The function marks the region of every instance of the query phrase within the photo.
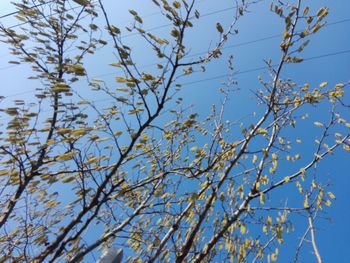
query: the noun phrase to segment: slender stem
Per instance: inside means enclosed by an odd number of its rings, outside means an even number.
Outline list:
[[[311,240],[312,245],[316,259],[317,259],[317,263],[321,263],[323,262],[317,246],[315,236],[315,230],[313,224],[313,218],[311,213],[309,213],[308,220],[310,228]]]

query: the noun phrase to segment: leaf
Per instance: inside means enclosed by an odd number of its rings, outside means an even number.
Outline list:
[[[242,235],[246,233],[246,225],[245,224],[241,224],[240,228],[240,232]]]
[[[328,82],[323,82],[318,86],[321,88],[323,88],[327,86],[328,84]]]
[[[18,108],[17,107],[15,108],[6,108],[5,112],[9,115],[12,116],[14,116],[18,114]]]
[[[129,13],[133,15],[133,16],[137,16],[139,14],[134,10],[129,10]]]
[[[9,174],[9,171],[4,169],[3,169],[1,170],[0,171],[0,176],[4,176]]]
[[[120,62],[113,62],[115,63],[111,63],[110,66],[117,67],[121,67],[122,65],[122,63]]]
[[[331,207],[332,202],[330,200],[326,200],[325,205],[329,207],[330,205]]]
[[[265,195],[262,193],[260,193],[259,200],[260,200],[260,204],[262,204],[262,206],[265,202]]]
[[[119,28],[115,26],[111,25],[110,28],[111,33],[118,34],[122,33],[121,32]]]
[[[329,11],[328,12],[328,8],[324,7],[322,9],[321,7],[317,13],[317,17],[318,15],[319,19],[323,19],[324,17],[328,15]]]
[[[66,161],[72,159],[75,154],[75,152],[70,152],[60,155],[59,155],[55,158],[59,161]]]
[[[66,134],[71,132],[71,129],[69,128],[61,128],[57,130],[57,133],[61,135]]]
[[[120,83],[126,83],[127,81],[125,78],[121,77],[116,77],[115,80]]]
[[[192,67],[188,67],[188,68],[183,69],[183,73],[186,75],[188,75],[192,73],[193,73],[193,68]]]
[[[319,23],[318,23],[313,27],[312,32],[315,33],[323,26]]]
[[[116,136],[117,137],[123,134],[123,132],[122,131],[118,131],[112,134],[114,135],[112,136]]]
[[[287,175],[284,179],[284,182],[287,183],[290,181],[290,177],[288,176]]]
[[[143,21],[141,17],[137,15],[133,17],[135,18],[134,19],[141,24],[143,23]]]
[[[268,133],[269,132],[265,129],[261,128],[260,127],[257,131],[258,134],[267,135]]]
[[[180,32],[175,28],[173,28],[171,32],[171,35],[176,38],[180,36]]]
[[[272,225],[272,221],[273,223],[272,218],[271,216],[267,216],[266,221],[267,226],[268,225]]]
[[[268,228],[265,224],[263,227],[263,233],[267,234],[268,232]]]
[[[196,146],[194,146],[190,148],[190,151],[194,152],[197,151],[198,147]]]
[[[75,180],[75,176],[72,176],[68,177],[62,180],[63,183],[67,183],[71,182]]]
[[[332,192],[328,192],[327,194],[331,199],[335,199],[336,198],[334,194]]]
[[[223,28],[220,23],[217,23],[216,26],[217,31],[222,34],[223,32]]]
[[[303,206],[304,204],[304,208],[309,208],[309,205],[308,198],[309,197],[305,196],[304,202]]]
[[[177,1],[174,1],[173,4],[174,7],[178,9],[181,7],[181,3]]]
[[[195,17],[198,19],[200,16],[200,14],[198,10],[196,10],[195,13]]]
[[[76,136],[81,136],[86,134],[87,132],[87,130],[85,129],[76,129],[72,131],[71,134],[71,135]]]
[[[57,84],[53,87],[50,89],[54,92],[60,93],[63,92],[69,92],[70,90],[70,89],[69,85],[63,83],[59,83]]]
[[[89,6],[90,4],[91,3],[87,0],[72,0],[75,2],[80,5],[85,6]]]
[[[257,159],[258,159],[257,155],[254,155],[252,161],[253,164],[256,163]]]

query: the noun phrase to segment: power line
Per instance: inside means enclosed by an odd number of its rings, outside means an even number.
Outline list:
[[[226,46],[221,49],[223,50],[235,47],[243,46],[255,43],[272,39],[277,38],[281,36],[281,34],[276,34],[267,37],[259,38],[254,40],[243,42],[236,44]],[[207,13],[200,16],[202,17],[209,16],[215,14],[223,12],[230,10],[235,9],[235,7],[227,8]],[[9,95],[2,98],[7,98],[30,93],[34,92],[36,90],[29,90],[22,92],[18,93]],[[346,18],[341,20],[329,23],[324,26],[329,26],[347,22],[349,22],[350,18]],[[260,67],[256,68],[250,69],[240,72],[235,73],[240,74],[257,71],[259,70],[266,69],[266,67]],[[106,73],[94,76],[91,78],[96,78],[115,74],[115,72]],[[188,58],[208,53],[205,50],[204,52],[200,52],[187,56]],[[201,82],[212,79],[217,79],[221,77],[228,76],[226,75],[219,75],[221,76],[216,76],[212,78],[201,80],[198,81]],[[172,25],[173,24],[167,24],[163,25],[149,29],[149,31]],[[152,66],[157,65],[157,63],[151,63],[153,64],[142,65],[138,68],[144,68]],[[0,68],[0,70],[4,70],[18,66],[19,65],[11,65],[6,67]],[[337,55],[339,53],[338,52],[332,53],[319,56],[320,57]],[[310,60],[318,58],[318,57],[305,58],[304,61]],[[344,51],[340,51],[340,54],[344,53],[348,53],[348,50]],[[146,16],[151,16],[159,13],[153,13]],[[122,37],[127,37],[133,34],[129,34]],[[80,7],[78,6],[70,9],[70,10]],[[264,0],[259,0],[255,2],[263,1]],[[195,81],[190,83],[196,83]],[[204,1],[206,0],[201,0]]]
[[[157,15],[160,13],[158,12],[155,12],[141,16],[144,18],[146,18]],[[27,24],[28,22],[22,22],[24,23],[20,23],[7,27],[10,29]],[[68,9],[66,10],[68,11],[72,11],[82,6],[75,6],[75,7]],[[17,12],[14,12],[4,15],[4,17],[12,15],[17,13],[20,11],[15,11]],[[10,68],[16,66],[14,65],[10,66],[12,67],[6,67],[0,68],[0,70]],[[167,25],[154,28],[153,29],[153,30],[164,27],[169,25],[168,23]],[[10,54],[6,53],[8,54],[0,55],[0,58],[10,55]],[[30,9],[41,6],[42,4],[31,7]],[[204,2],[207,0],[198,0],[198,3]],[[58,13],[55,13],[53,14],[47,16],[49,17],[54,15]],[[47,3],[44,4],[47,4],[51,2],[54,2],[54,0],[52,0]],[[91,3],[94,4],[99,2],[95,1]],[[128,37],[133,34],[128,34],[130,35],[125,36],[123,37]],[[263,0],[258,0],[261,1]],[[202,15],[205,16],[207,15]]]
[[[8,13],[0,16],[0,19],[10,16],[14,15],[20,12],[21,11],[15,11]],[[50,0],[49,2],[45,3],[43,3],[36,5],[33,6],[28,8],[29,9],[31,9],[42,6],[43,5],[51,3],[55,1],[56,0]],[[153,15],[159,14],[159,12],[157,12],[153,13],[142,17],[154,16]],[[200,0],[197,2],[203,2],[206,0]],[[95,1],[94,3],[96,3]]]
[[[310,57],[303,59],[303,61],[309,61],[323,58],[327,57],[336,56],[338,55],[350,53],[350,49],[347,50],[339,51]],[[204,82],[208,81],[222,78],[227,77],[230,75],[228,74],[221,74],[223,75],[219,75],[208,78],[190,82],[183,83],[182,86],[184,86],[202,82]],[[250,73],[266,69],[270,68],[267,66],[261,66],[263,67],[258,67],[236,72],[232,75],[238,75]],[[272,67],[274,67],[278,66],[278,64],[273,64]]]
[[[243,46],[259,42],[276,38],[281,36],[281,34],[275,34],[277,35],[272,35],[270,36],[257,39],[240,43],[227,46],[222,48],[223,49],[227,49],[235,47]],[[350,18],[345,18],[347,19],[344,19],[326,24],[326,26],[329,26],[338,24],[348,22],[350,21]],[[3,98],[7,98],[30,93],[36,91],[34,90],[30,90],[28,91],[22,92],[6,96]],[[265,67],[257,67],[259,68],[250,69],[243,72],[240,72],[236,74],[241,74],[261,70],[267,68]],[[94,76],[91,78],[96,78],[100,77],[109,76],[115,74],[115,72],[109,72],[111,73],[107,73]],[[204,52],[199,52],[195,54],[193,54],[187,57],[199,56],[198,55],[206,54],[208,52],[206,51]],[[151,64],[143,65],[138,68],[144,68],[157,65],[157,63],[153,63]],[[5,69],[11,68],[16,66],[18,65],[12,65],[5,68],[0,68],[0,70]],[[326,56],[336,55],[338,53],[337,52],[329,54],[326,54]],[[306,61],[310,59],[311,58],[307,58],[303,60]],[[217,76],[213,78],[216,79],[220,77],[221,76]],[[347,53],[347,51],[344,52]],[[322,54],[321,57],[323,56]]]
[[[18,23],[13,25],[9,27],[6,28],[10,29],[14,29],[13,28],[21,26],[29,23],[27,20],[26,22]],[[68,12],[82,7],[79,4],[78,6],[72,7],[66,10]],[[5,53],[7,54],[0,55],[0,58],[5,57],[10,55],[9,53]],[[10,68],[15,66],[17,65],[13,65],[9,67],[6,67],[0,68],[0,70]],[[47,17],[51,17],[59,13],[56,13],[58,12],[51,14],[47,15]],[[34,6],[28,9],[34,9],[32,8],[38,7],[44,5],[44,4],[39,4],[41,5]],[[46,3],[45,4],[48,4],[55,1],[53,0],[50,1]],[[41,19],[42,18],[39,18],[34,21],[37,21]],[[12,13],[18,13],[19,11],[15,12]],[[5,15],[7,16],[11,15],[9,14]],[[94,3],[98,3],[96,2],[91,2]]]
[[[345,54],[349,54],[350,53],[350,49],[347,50],[339,51],[331,53],[323,54],[317,56],[313,56],[308,58],[306,58],[302,61],[309,61],[323,58]],[[230,76],[230,74],[221,74],[223,75],[219,75],[208,78],[202,79],[195,81],[183,83],[182,86],[187,86],[192,85],[198,83],[214,80],[219,79]],[[257,71],[263,70],[269,68],[266,66],[261,66],[263,67],[258,67],[245,70],[234,73],[234,75],[238,75],[251,73]],[[115,100],[112,98],[106,98],[104,99],[100,99],[91,101],[91,103],[95,104],[96,103],[100,103]],[[32,93],[32,91],[26,91],[28,92],[18,93],[16,94],[19,95],[27,93]],[[4,118],[0,118],[1,122],[3,120],[9,119],[12,117],[8,117]],[[274,67],[278,66],[278,64],[275,64],[271,66]],[[48,110],[50,109],[42,111],[43,112],[48,112],[51,110]],[[4,97],[2,98],[7,98],[15,95],[9,95],[11,96]]]
[[[260,42],[277,38],[282,36],[282,34],[277,34],[266,37],[264,37],[249,41],[241,42],[241,43],[224,46],[221,50],[224,50],[237,47],[244,46]],[[330,23],[327,24],[327,26],[348,22],[350,21],[350,17],[349,19],[345,19],[337,21]],[[186,57],[188,58],[203,55],[209,53],[206,51],[202,51],[204,52],[197,52]],[[112,75],[116,73],[114,72],[109,72],[111,73],[106,73],[94,76],[95,77],[102,77]],[[138,68],[144,68],[152,66],[155,66],[159,63],[153,63],[151,64],[143,65]]]
[[[282,34],[275,34],[273,35],[256,39],[239,43],[225,46],[220,50],[224,50],[236,47],[244,46],[260,42],[277,38],[282,36]],[[346,18],[348,19],[344,19],[326,24],[325,27],[339,24],[343,23],[350,22],[350,18]],[[208,52],[206,51],[202,51],[204,52],[197,52],[186,57],[188,58],[193,57],[205,54]],[[9,65],[11,66],[7,66],[0,68],[0,71],[12,68],[17,66],[19,65]],[[101,77],[111,75],[115,73],[116,72],[112,72],[110,73],[101,74],[96,76],[94,77]],[[149,64],[140,66],[140,68],[144,68],[157,65],[157,63],[151,63],[153,64]],[[153,13],[152,15],[159,14],[157,13]],[[0,56],[0,58],[2,57],[4,56]],[[156,28],[161,28],[159,27],[158,27]],[[131,36],[129,35],[128,35],[126,36]]]
[[[307,58],[304,59],[304,61],[309,61],[323,58],[333,56],[341,55],[350,53],[350,49],[349,49],[347,50],[346,50],[330,53],[314,56]],[[183,83],[182,86],[189,86],[198,83],[219,79],[230,76],[229,74],[221,74],[223,75],[219,75],[208,78],[202,79],[195,81]],[[261,70],[268,69],[268,67],[266,66],[261,66],[263,67],[258,67],[245,70],[234,73],[234,75],[246,74]],[[104,99],[100,99],[91,101],[92,104],[115,100],[112,98],[106,98]],[[12,117],[8,117],[4,118],[0,118],[1,122],[3,120],[9,119]],[[48,110],[44,110],[41,112],[47,112],[52,111],[49,109]],[[27,93],[31,93],[33,91],[28,91],[21,94]],[[275,67],[279,64],[275,64],[271,67]]]
[[[38,4],[27,8],[27,10],[33,9],[47,4],[54,2],[54,0],[51,0],[45,3]],[[20,13],[20,11],[13,11],[13,12],[5,14],[0,16],[0,19],[6,18],[6,17],[14,15]]]
[[[224,12],[233,10],[237,8],[238,7],[228,7],[230,8],[226,8],[215,11],[210,12],[200,15],[200,19],[201,18],[209,16],[216,14],[222,13]],[[147,32],[148,32],[164,28],[168,27],[173,25],[173,23],[170,23],[166,24],[150,28],[145,30]],[[121,38],[125,38],[137,35],[139,35],[139,33],[137,32],[133,33],[127,34],[123,36],[121,36]],[[260,2],[264,0],[260,0],[256,2]],[[108,39],[111,40],[113,39]]]
[[[235,9],[237,7],[231,7],[223,9],[222,9],[215,11],[206,13],[200,16],[203,17],[210,16],[216,14],[225,12],[231,10]],[[149,32],[160,29],[165,28],[174,24],[170,23],[167,23],[169,24],[166,24],[150,28],[145,31]],[[127,34],[121,37],[122,38],[126,38],[137,35],[140,33],[136,32],[134,33]],[[9,29],[17,27],[28,23],[29,22],[25,22],[17,24],[9,27]],[[159,14],[159,12],[155,12],[157,13],[153,13],[143,16],[144,18],[148,17],[153,16],[156,14]],[[75,7],[67,10],[70,11],[78,8],[81,6],[77,6]],[[10,54],[6,53],[8,54],[1,55],[0,58],[3,57],[10,55]],[[3,67],[5,68],[0,68],[0,70],[10,68],[8,67]],[[202,0],[198,2],[203,2],[206,0]],[[264,0],[259,0],[256,2],[260,2]],[[108,39],[108,41],[112,40],[113,39]],[[51,16],[55,15],[56,14],[52,14]],[[97,2],[92,2],[95,3]]]
[[[270,36],[238,44],[231,45],[223,47],[222,50],[228,49],[234,47],[242,46],[254,43],[272,39],[277,38],[281,36],[281,34],[277,34]],[[212,15],[225,12],[231,10],[238,8],[236,7],[228,7],[230,8],[226,8],[206,13],[201,15],[201,17],[211,16]],[[169,23],[167,24],[166,24],[155,27],[150,28],[146,30],[146,31],[150,32],[158,29],[165,28],[172,25],[173,24]],[[324,26],[329,26],[343,23],[348,22],[350,21],[350,17],[345,19],[329,23]],[[140,34],[136,32],[135,33],[131,33],[123,36],[120,38],[125,38],[129,37]],[[5,70],[19,65],[10,65],[12,66],[8,66],[0,68],[0,71]],[[188,57],[199,55],[206,53],[207,52],[199,52]],[[158,14],[158,12],[156,13],[152,13],[148,15],[144,16],[145,17],[154,16],[152,15]],[[23,22],[25,23],[15,25],[10,27],[11,28],[24,24],[29,23],[27,22]],[[77,6],[70,9],[68,9],[68,11],[73,10],[80,7],[81,6]],[[262,0],[257,0],[257,1],[253,3],[258,3],[264,1]],[[3,57],[7,56],[10,54],[7,54],[0,56],[0,58]],[[202,2],[206,0],[202,0],[198,2]],[[49,1],[52,2],[54,1]],[[95,3],[97,2],[92,2]],[[151,64],[154,65],[156,64]]]
[[[336,56],[350,53],[350,49],[346,50],[338,51],[335,52],[323,54],[302,59],[304,60],[302,61],[310,61],[328,57]],[[186,82],[181,84],[182,86],[186,86],[207,81],[219,79],[230,76],[230,74],[220,74],[222,75],[218,75],[211,77],[202,79],[194,81]],[[268,66],[260,66],[262,67],[257,67],[235,72],[233,75],[239,75],[246,74],[262,70],[268,69]],[[3,97],[4,98],[2,99],[30,93],[32,93],[36,90],[29,90],[27,91],[10,95]],[[278,66],[278,64],[273,64],[272,67],[274,67]],[[91,78],[94,78],[98,76],[95,76]]]

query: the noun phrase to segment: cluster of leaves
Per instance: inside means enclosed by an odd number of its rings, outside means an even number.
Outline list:
[[[37,92],[37,103],[33,104],[17,101],[15,106],[1,109],[10,119],[1,131],[0,164],[0,177],[1,185],[0,248],[6,260],[43,262],[64,260],[74,262],[81,260],[87,255],[109,246],[122,246],[128,253],[128,259],[132,262],[154,261],[175,262],[236,261],[277,260],[285,234],[293,230],[292,221],[288,219],[291,213],[307,213],[312,220],[319,210],[330,205],[334,197],[311,173],[316,164],[337,148],[350,149],[349,131],[344,136],[336,131],[350,126],[336,110],[339,105],[345,105],[343,99],[348,83],[341,83],[331,87],[325,82],[314,88],[307,84],[299,85],[281,76],[285,63],[302,63],[302,58],[296,57],[309,43],[308,38],[322,27],[329,10],[322,8],[314,15],[309,14],[309,8],[302,9],[300,0],[295,4],[281,2],[271,7],[285,22],[285,31],[280,48],[281,58],[277,67],[268,64],[272,79],[261,82],[261,89],[256,89],[256,99],[263,113],[237,125],[224,120],[225,103],[212,109],[211,113],[204,121],[181,105],[182,101],[177,95],[181,89],[180,77],[201,69],[212,60],[221,56],[221,49],[229,37],[237,33],[236,23],[252,3],[248,1],[237,2],[237,12],[231,25],[226,29],[218,22],[215,26],[219,34],[216,44],[204,57],[197,57],[189,61],[190,48],[185,45],[185,32],[194,26],[201,14],[195,8],[196,1],[152,1],[172,24],[168,36],[158,36],[144,29],[142,17],[134,10],[129,11],[135,23],[125,30],[137,33],[153,51],[159,62],[148,72],[139,70],[132,56],[132,48],[123,43],[121,29],[111,23],[101,0],[97,2],[76,0],[78,11],[72,13],[69,0],[55,0],[42,6],[31,7],[29,0],[16,5],[19,11],[17,18],[25,24],[18,30],[0,27],[2,37],[18,60],[11,63],[29,63],[34,71],[31,79],[41,80],[43,88]],[[308,119],[304,107],[328,104],[332,109],[328,123],[314,122],[322,132],[307,163],[301,163],[299,153],[294,150],[301,141],[292,141],[289,131]],[[108,33],[117,56],[112,66],[122,72],[114,78],[118,87],[97,79],[89,79],[83,60],[108,42],[95,36],[99,31]],[[111,106],[102,109],[73,90],[74,84],[85,79],[93,91],[107,95],[112,101]],[[295,183],[301,198],[300,207],[282,206],[274,197],[275,190]],[[106,25],[100,27],[93,23],[98,15],[104,19]],[[43,110],[44,105],[52,108],[49,118]],[[292,167],[291,171],[280,170],[287,162]],[[223,92],[225,99],[230,93]]]

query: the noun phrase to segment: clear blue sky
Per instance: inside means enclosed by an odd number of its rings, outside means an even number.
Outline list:
[[[264,1],[251,8],[251,12],[243,17],[238,25],[239,35],[228,41],[227,46],[238,45],[235,47],[226,49],[223,55],[234,54],[234,68],[242,74],[237,74],[236,78],[242,91],[239,98],[231,98],[229,106],[233,108],[226,117],[232,119],[237,119],[254,109],[255,105],[250,91],[258,86],[257,75],[268,77],[266,70],[255,71],[244,73],[245,71],[264,66],[264,59],[271,59],[276,63],[279,57],[279,47],[280,37],[271,37],[282,32],[283,22],[269,11],[269,1]],[[350,246],[350,229],[348,224],[350,216],[350,201],[349,194],[350,183],[349,168],[350,156],[340,152],[337,156],[331,157],[320,166],[319,173],[322,177],[322,181],[331,181],[330,190],[336,195],[337,199],[333,206],[327,210],[327,217],[332,218],[331,222],[320,218],[316,223],[317,231],[317,242],[324,262],[350,263],[350,256],[348,250]],[[334,0],[330,1],[320,0],[316,1],[306,0],[305,3],[317,9],[322,6],[329,6],[330,14],[327,20],[330,24],[313,37],[309,46],[304,53],[304,58],[308,58],[350,50],[350,36],[349,32],[350,20],[350,1],[342,0]],[[292,77],[295,82],[316,85],[324,81],[334,84],[350,80],[350,52],[307,61],[297,66],[289,66],[283,75]],[[21,93],[6,99],[4,103],[9,103],[13,99],[34,100],[32,91],[38,84],[32,81],[25,80],[31,70],[25,66],[8,67],[7,61],[11,59],[5,45],[0,43],[0,63],[1,95],[6,96]],[[119,1],[105,0],[107,8],[113,16],[113,23],[120,25],[127,25],[129,20],[128,9],[134,9],[144,16],[145,28],[152,28],[166,23],[146,0],[142,1],[137,0]],[[220,82],[225,81],[225,77],[187,85],[182,92],[185,104],[194,104],[196,110],[202,117],[207,115],[211,104],[218,102],[217,90],[220,86]],[[216,40],[215,22],[219,21],[224,25],[228,25],[234,11],[230,9],[200,18],[198,24],[188,37],[188,43],[193,49],[194,53],[204,51],[208,48],[211,40]],[[114,70],[107,65],[114,61],[110,55],[111,49],[105,48],[97,53],[97,59],[86,61],[89,73],[93,76],[109,73]],[[298,218],[296,234],[292,234],[293,239],[287,239],[281,251],[279,262],[289,262],[298,242],[295,237],[301,235],[305,228],[306,219]],[[195,74],[183,80],[184,83],[222,75],[228,73],[226,59],[221,59],[211,64],[205,74]],[[232,0],[203,0],[198,2],[198,8],[203,15],[215,11],[219,11],[232,6]],[[124,39],[135,47],[136,61],[141,65],[149,64],[154,62],[153,58],[144,51],[142,43],[136,42],[134,37],[129,37]],[[306,245],[300,262],[306,263],[314,261],[310,245]],[[0,16],[14,10],[9,0],[0,0]],[[0,21],[6,25],[16,23],[11,16]],[[321,118],[325,112],[316,109],[314,119]],[[113,82],[115,75],[102,76],[107,81]],[[298,136],[308,138],[308,132],[305,128]],[[169,28],[163,28],[156,31],[160,33],[166,32]],[[264,41],[260,39],[272,36]],[[76,87],[83,91],[84,87]],[[306,140],[305,145],[311,144]],[[350,113],[346,116],[350,119]]]

